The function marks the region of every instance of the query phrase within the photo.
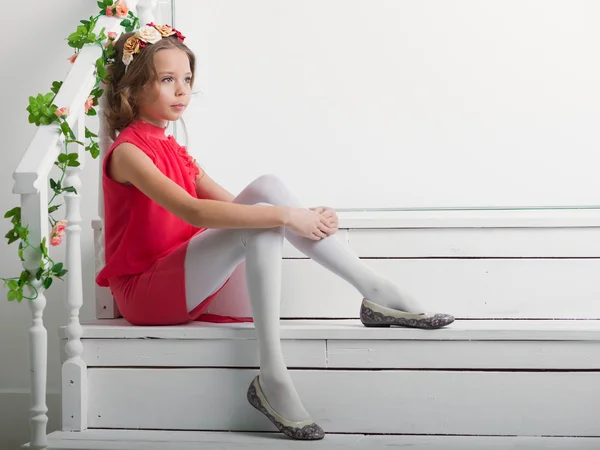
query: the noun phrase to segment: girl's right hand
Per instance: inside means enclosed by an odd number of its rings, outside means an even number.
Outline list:
[[[291,207],[288,210],[288,222],[287,226],[294,232],[299,235],[316,241],[320,240],[328,235],[332,231],[328,225],[327,226],[328,219],[316,212],[308,209]]]

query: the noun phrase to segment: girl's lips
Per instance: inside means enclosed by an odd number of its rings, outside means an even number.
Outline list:
[[[171,107],[176,109],[181,110],[185,108],[185,105],[172,105]]]

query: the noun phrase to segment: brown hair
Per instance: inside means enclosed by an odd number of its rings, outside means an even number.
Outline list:
[[[124,43],[136,32],[123,33],[114,44],[116,52],[114,63],[108,64],[106,67],[109,73],[109,82],[105,84],[105,100],[104,114],[107,121],[110,135],[113,141],[116,137],[116,132],[120,131],[132,122],[138,114],[140,96],[144,88],[157,81],[158,77],[154,65],[154,55],[160,50],[172,48],[178,48],[186,52],[189,60],[192,76],[190,85],[193,86],[195,71],[195,57],[192,51],[174,35],[163,38],[155,44],[148,44],[132,57],[133,59],[125,72],[126,67],[122,60]]]

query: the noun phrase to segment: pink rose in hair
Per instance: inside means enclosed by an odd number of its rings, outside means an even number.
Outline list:
[[[85,111],[86,113],[93,108],[94,104],[94,98],[93,96],[89,96],[86,101],[85,104]]]
[[[56,116],[60,118],[65,118],[69,116],[70,110],[68,107],[61,107],[63,108],[58,108],[55,112]]]
[[[50,240],[50,244],[53,246],[57,246],[62,242],[62,238],[59,236],[53,236]]]
[[[117,36],[117,33],[115,32],[108,32],[107,36],[109,40],[113,41],[116,40]]]
[[[106,16],[113,16],[113,11],[112,7],[107,7],[106,10]]]

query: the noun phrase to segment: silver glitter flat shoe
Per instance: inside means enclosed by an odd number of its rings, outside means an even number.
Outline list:
[[[437,313],[410,313],[385,307],[371,302],[366,299],[363,299],[360,312],[360,321],[367,327],[388,327],[393,325],[413,328],[430,329],[436,329],[451,324],[455,319],[452,315]]]
[[[274,411],[267,401],[259,383],[259,378],[257,375],[250,385],[247,392],[247,399],[252,406],[261,412],[277,427],[279,431],[291,438],[299,440],[319,440],[324,438],[324,430],[310,419],[298,422],[289,421],[284,418]]]

